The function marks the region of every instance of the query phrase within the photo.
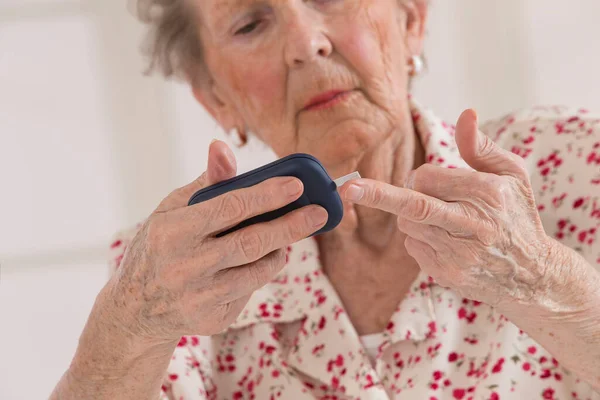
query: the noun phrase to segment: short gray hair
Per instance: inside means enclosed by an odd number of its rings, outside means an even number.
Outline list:
[[[136,15],[141,22],[149,26],[149,30],[142,49],[143,53],[148,59],[148,66],[147,73],[158,71],[168,78],[175,77],[188,80],[192,79],[193,72],[203,61],[202,46],[194,19],[188,5],[185,0],[136,0]]]

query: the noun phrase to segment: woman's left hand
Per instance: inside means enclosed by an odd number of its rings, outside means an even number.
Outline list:
[[[473,110],[467,110],[460,116],[456,129],[456,139],[461,156],[475,170],[461,169],[449,169],[426,164],[412,172],[403,188],[368,179],[353,180],[341,188],[341,195],[346,201],[392,213],[398,216],[398,228],[406,234],[405,246],[410,255],[419,263],[420,267],[442,286],[452,288],[465,297],[498,307],[529,303],[544,293],[548,285],[552,286],[551,277],[556,277],[548,258],[550,253],[555,253],[555,243],[545,234],[536,206],[533,193],[523,159],[502,149],[478,130],[477,116]]]

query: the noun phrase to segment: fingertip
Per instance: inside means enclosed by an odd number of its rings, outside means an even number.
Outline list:
[[[215,139],[211,142],[209,149],[208,166],[209,179],[213,183],[215,183],[235,176],[237,171],[237,166],[235,157],[227,144],[219,140]]]
[[[456,127],[457,131],[463,131],[466,129],[478,128],[478,115],[475,109],[465,109],[461,114],[458,119]]]
[[[478,128],[478,117],[476,111],[473,109],[468,109],[463,111],[458,120],[456,126],[456,131],[455,138],[459,151],[464,159],[468,159],[477,154],[478,144],[478,137],[479,133]]]

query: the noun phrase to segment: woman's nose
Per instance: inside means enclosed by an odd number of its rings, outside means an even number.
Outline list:
[[[306,15],[302,16],[296,15],[287,21],[285,52],[285,59],[288,65],[293,68],[302,66],[315,60],[321,57],[328,57],[332,51],[332,44],[323,31],[321,24],[314,20],[316,18]]]

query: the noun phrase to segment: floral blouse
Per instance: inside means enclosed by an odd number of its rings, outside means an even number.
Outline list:
[[[600,399],[600,394],[565,368],[544,349],[490,306],[458,296],[451,289],[444,289],[423,273],[415,280],[406,298],[400,303],[384,331],[377,335],[359,337],[319,262],[318,248],[314,239],[307,239],[287,248],[287,266],[272,282],[256,292],[234,324],[221,334],[210,337],[183,336],[174,353],[162,387],[161,399],[259,400],[294,399],[342,400],[347,399],[383,400],[388,399],[458,400],[539,399]],[[579,252],[595,267],[600,269],[600,117],[585,110],[562,107],[539,107],[508,115],[483,126],[482,130],[503,147],[523,157],[527,162],[541,217],[547,233]],[[439,120],[431,112],[412,101],[412,117],[427,153],[427,162],[451,168],[464,167],[454,140],[454,127]],[[117,269],[127,244],[135,234],[137,228],[119,234],[111,246],[111,266]]]

